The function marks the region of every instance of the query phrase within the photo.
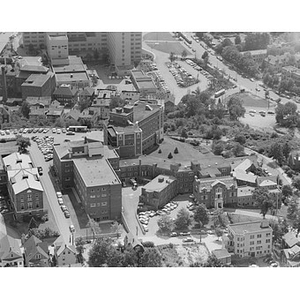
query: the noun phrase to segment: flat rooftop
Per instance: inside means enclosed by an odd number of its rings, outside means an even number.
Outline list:
[[[89,81],[89,79],[86,73],[87,72],[81,72],[77,73],[56,73],[56,80],[59,85],[59,83],[68,82],[72,82],[85,81]]]
[[[157,105],[149,104],[141,101],[137,103],[139,104],[133,106],[134,116],[134,122],[139,122],[145,119],[153,114],[159,110],[160,110],[161,106],[159,105]]]
[[[104,158],[98,159],[80,158],[78,159],[74,159],[73,162],[85,184],[88,187],[105,185],[122,184],[108,161]]]
[[[42,66],[42,58],[39,56],[33,56],[35,57],[27,56],[23,56],[21,60],[20,58],[18,61],[21,67],[21,68],[26,65],[41,66]]]
[[[49,39],[52,40],[58,40],[56,41],[60,40],[63,41],[64,39],[67,43],[68,39],[68,38],[66,34],[62,35],[49,35]]]
[[[262,222],[264,222],[268,225],[268,221],[267,220],[263,220],[261,221],[247,222],[232,224],[228,225],[229,228],[236,234],[241,235],[245,233],[253,233],[263,231],[270,231],[271,229],[271,227],[269,225],[263,228],[261,226]]]
[[[249,186],[245,187],[238,188],[237,192],[237,196],[239,197],[246,196],[250,196],[254,193],[252,192],[256,189],[253,187],[247,187]]]
[[[176,178],[172,176],[160,175],[156,177],[144,186],[142,187],[147,191],[155,191],[159,192],[166,188],[169,184],[173,183],[176,179]]]
[[[0,156],[5,156],[17,151],[18,151],[18,146],[16,145],[16,141],[9,141],[5,143],[0,143]],[[2,161],[0,158],[0,169],[1,167],[1,161]],[[3,137],[4,139],[4,136]]]
[[[51,77],[51,75],[47,74],[31,74],[22,85],[22,86],[26,87],[33,86],[38,87],[42,87]]]

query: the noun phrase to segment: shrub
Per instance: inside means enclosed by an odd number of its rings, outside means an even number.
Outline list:
[[[162,153],[162,150],[160,149],[159,148],[158,153]]]
[[[177,146],[174,151],[174,154],[178,154],[179,152]]]
[[[172,159],[173,157],[172,153],[170,152],[168,156],[168,159]]]
[[[142,242],[142,244],[144,247],[153,248],[155,246],[153,242],[151,241],[144,241],[146,242]]]

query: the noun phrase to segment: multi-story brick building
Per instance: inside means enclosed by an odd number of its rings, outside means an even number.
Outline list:
[[[216,179],[195,179],[194,184],[194,188],[193,192],[195,199],[198,203],[204,203],[207,208],[222,208],[226,205],[233,206],[237,204],[237,188],[235,180],[231,177],[224,177]]]
[[[3,158],[5,169],[7,173],[8,182],[7,185],[11,201],[15,211],[15,215],[17,219],[21,219],[24,215],[41,215],[43,212],[43,194],[44,190],[39,180],[38,170],[34,167],[29,155],[25,154],[13,153]]]
[[[106,220],[119,219],[121,214],[121,182],[116,173],[119,168],[119,157],[116,151],[112,150],[105,146],[100,142],[91,142],[87,139],[71,142],[67,144],[54,147],[53,160],[53,164],[63,189],[73,187],[75,188],[81,201],[84,206],[87,213],[94,219],[99,221]]]
[[[108,124],[105,125],[104,130],[104,143],[116,148],[117,148],[121,158],[138,156],[151,150],[163,137],[163,122],[164,118],[163,113],[163,107],[159,105],[152,105],[142,102],[138,102],[133,106],[127,105],[122,108],[113,109],[110,113],[110,118]]]
[[[141,194],[139,198],[141,203],[142,202],[156,209],[161,208],[171,200],[178,194],[177,189],[177,182],[176,178],[171,176],[159,175],[150,182],[144,186],[141,191]]]
[[[22,98],[25,99],[28,97],[42,97],[51,96],[55,89],[56,82],[55,81],[55,77],[53,73],[49,72],[46,74],[32,74],[22,83],[21,88],[22,94]]]
[[[241,223],[231,224],[228,227],[228,238],[223,239],[225,246],[229,252],[236,254],[240,257],[244,257],[248,256],[257,257],[263,256],[272,253],[272,233],[273,231],[269,224],[268,220],[263,220],[261,221],[245,222]]]

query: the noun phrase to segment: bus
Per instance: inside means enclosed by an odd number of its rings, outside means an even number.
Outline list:
[[[225,89],[223,89],[219,90],[219,91],[215,93],[215,98],[217,98],[225,94]]]
[[[67,131],[80,132],[87,132],[87,126],[69,126],[67,129]]]

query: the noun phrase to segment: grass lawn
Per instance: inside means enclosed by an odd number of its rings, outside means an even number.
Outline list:
[[[143,38],[145,40],[155,40],[170,41],[174,41],[174,39],[170,33],[168,32],[152,32],[145,34]]]
[[[163,42],[146,42],[149,47],[151,47],[151,48],[162,52],[169,53],[173,52],[176,55],[181,55],[184,49],[188,53],[186,54],[191,55],[191,52],[179,42],[171,42],[165,41]]]

